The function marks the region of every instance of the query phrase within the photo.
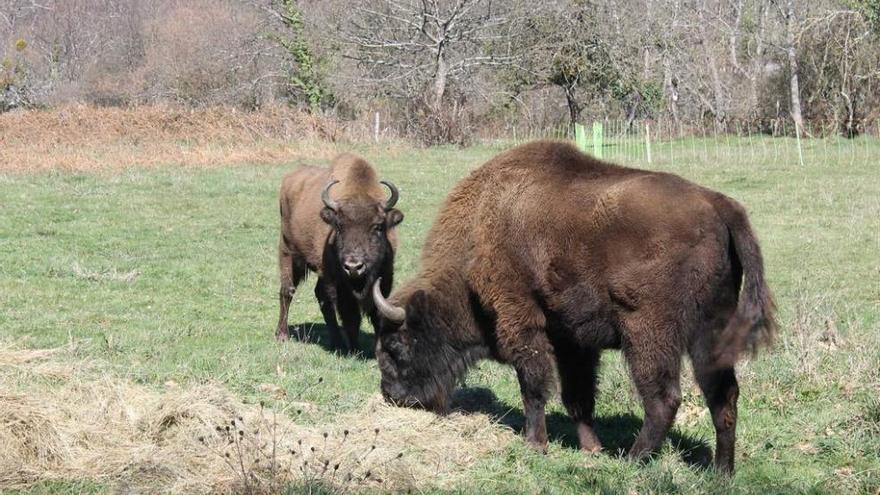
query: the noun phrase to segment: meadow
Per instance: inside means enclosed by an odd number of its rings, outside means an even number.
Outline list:
[[[738,365],[741,389],[736,475],[728,480],[705,467],[715,443],[711,420],[687,368],[682,403],[674,428],[658,457],[642,465],[622,457],[641,425],[642,410],[618,353],[604,353],[597,406],[597,431],[606,451],[591,457],[577,451],[575,434],[557,398],[548,409],[551,446],[546,456],[531,451],[517,433],[524,423],[518,387],[513,369],[487,361],[471,371],[455,398],[456,412],[446,418],[384,406],[378,396],[379,371],[370,353],[347,357],[329,351],[311,279],[300,286],[289,317],[304,338],[281,344],[272,338],[278,312],[276,254],[278,231],[277,190],[281,177],[297,163],[242,163],[213,167],[177,164],[143,167],[133,164],[93,170],[0,170],[0,429],[0,441],[18,442],[0,454],[0,487],[10,493],[99,493],[115,491],[256,491],[267,486],[298,492],[539,493],[880,493],[880,140],[869,138],[834,143],[818,142],[805,145],[803,165],[787,138],[689,140],[656,145],[649,165],[638,150],[617,155],[611,139],[606,156],[623,163],[673,172],[736,198],[746,206],[763,247],[769,283],[778,301],[781,330],[776,346]],[[396,268],[398,282],[416,274],[421,244],[439,206],[454,183],[509,143],[491,143],[466,148],[328,144],[313,162],[322,163],[338,149],[360,152],[401,189],[400,209],[405,213]],[[217,429],[219,418],[235,420],[242,413],[244,422],[267,417],[286,449],[305,436],[320,449],[358,435],[354,482],[324,465],[324,471],[294,470],[278,485],[238,472],[238,462],[227,463],[221,450],[241,444]],[[94,439],[113,431],[76,429],[91,416],[135,424],[127,437]],[[157,426],[139,420],[138,394],[149,397],[153,408],[178,408]],[[179,458],[163,459],[158,455],[174,441],[184,442]],[[70,455],[87,449],[106,449],[74,466]],[[186,484],[201,468],[222,478]],[[360,342],[369,350],[374,337],[365,321]],[[284,462],[301,463],[303,453]],[[137,449],[124,447],[137,436]]]

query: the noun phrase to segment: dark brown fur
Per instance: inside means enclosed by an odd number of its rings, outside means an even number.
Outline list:
[[[592,428],[597,369],[602,348],[621,348],[645,408],[645,422],[629,454],[640,459],[657,449],[671,426],[681,399],[679,380],[682,354],[688,353],[713,418],[717,437],[716,465],[722,470],[733,471],[738,389],[733,365],[740,354],[770,340],[775,329],[771,294],[764,281],[761,253],[743,208],[732,199],[672,175],[621,167],[593,159],[566,143],[545,141],[524,145],[495,157],[463,180],[453,189],[431,230],[422,253],[421,273],[394,293],[389,302],[407,311],[403,325],[382,317],[377,352],[384,396],[397,403],[444,410],[451,390],[472,363],[487,356],[514,366],[520,383],[525,410],[527,439],[541,450],[546,448],[545,404],[555,387],[554,366],[559,371],[562,400],[576,424],[582,449],[592,452],[602,448]]]
[[[337,348],[356,350],[362,311],[375,320],[375,312],[369,290],[374,280],[381,276],[385,295],[390,291],[397,240],[395,228],[404,218],[398,209],[385,210],[387,192],[379,182],[374,169],[364,160],[352,154],[342,154],[334,159],[330,168],[302,167],[284,176],[280,191],[281,234],[279,244],[280,298],[280,314],[275,336],[281,340],[289,338],[287,318],[290,302],[297,286],[309,271],[319,274],[315,292],[333,344]],[[336,211],[326,207],[321,198],[322,191],[331,180],[339,180],[330,190],[330,196],[338,205]],[[363,263],[363,273],[357,277],[348,276],[343,266],[344,261]],[[346,338],[341,335],[336,318],[338,308]]]

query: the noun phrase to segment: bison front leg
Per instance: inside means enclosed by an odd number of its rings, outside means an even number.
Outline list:
[[[344,344],[340,330],[337,322],[336,313],[336,299],[335,288],[331,288],[323,278],[319,278],[316,283],[315,290],[315,295],[318,300],[321,311],[324,318],[327,329],[330,339],[331,346],[335,349],[339,350],[344,348]]]
[[[339,311],[342,321],[342,325],[346,340],[348,353],[353,353],[360,350],[359,343],[360,324],[362,320],[362,317],[359,305],[355,297],[350,293],[339,293],[338,298]]]
[[[297,286],[305,274],[304,264],[299,257],[289,250],[282,240],[279,246],[279,276],[280,280],[279,299],[279,319],[276,328],[276,340],[285,341],[289,339],[288,317],[289,311],[289,307]]]
[[[545,406],[554,389],[552,347],[543,329],[531,326],[512,335],[513,339],[507,341],[511,345],[503,353],[516,370],[524,406],[525,420],[525,436],[529,444],[538,451],[546,453],[548,440],[546,427]],[[506,333],[499,326],[499,334]]]

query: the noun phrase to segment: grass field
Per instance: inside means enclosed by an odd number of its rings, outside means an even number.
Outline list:
[[[589,458],[576,451],[576,437],[558,399],[548,408],[551,445],[548,455],[534,454],[515,433],[524,421],[514,370],[487,361],[471,372],[456,401],[462,412],[441,420],[417,411],[382,421],[398,412],[377,404],[379,373],[374,359],[334,355],[323,345],[320,313],[309,280],[296,295],[289,320],[312,332],[313,341],[279,344],[272,338],[277,316],[277,185],[293,164],[207,168],[180,166],[78,173],[53,171],[0,173],[0,343],[18,351],[63,348],[40,362],[89,363],[78,380],[113,380],[159,398],[209,385],[226,391],[243,407],[255,408],[261,401],[293,423],[337,434],[357,417],[362,431],[383,424],[382,436],[408,434],[404,441],[387,440],[405,455],[395,478],[336,487],[368,491],[407,489],[431,493],[880,493],[880,142],[852,142],[870,160],[828,161],[821,146],[807,147],[804,167],[795,154],[749,149],[750,142],[724,143],[737,148],[713,158],[700,157],[701,146],[689,141],[656,148],[652,167],[676,173],[735,197],[746,205],[764,250],[769,282],[779,304],[782,332],[775,348],[739,366],[741,388],[736,475],[729,481],[702,467],[715,443],[710,419],[687,369],[683,387],[684,399],[673,432],[657,458],[642,466],[619,455],[632,442],[641,422],[642,410],[617,352],[605,353],[601,375],[597,431],[607,451]],[[455,182],[498,150],[480,146],[471,148],[397,149],[355,147],[401,188],[402,242],[396,267],[398,282],[415,274],[420,246],[440,203]],[[26,494],[126,491],[120,476],[75,474],[19,476],[41,450],[35,445],[27,457],[0,463],[0,482]],[[65,390],[68,398],[85,385],[28,371],[0,360],[0,427],[17,431],[11,398]],[[123,479],[143,487],[149,473],[128,469]],[[313,478],[291,479],[293,491],[319,487]],[[151,491],[168,490],[169,480],[161,475]],[[362,344],[372,345],[372,331],[365,323]],[[445,430],[456,432],[458,442],[442,441]],[[463,427],[475,418],[486,419],[471,431]]]

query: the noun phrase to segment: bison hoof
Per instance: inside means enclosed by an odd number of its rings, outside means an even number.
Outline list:
[[[528,446],[535,451],[542,454],[548,454],[548,446],[547,442],[540,442],[531,440],[527,440]]]
[[[591,426],[586,423],[581,423],[577,425],[577,430],[579,441],[581,451],[588,454],[594,454],[600,452],[602,449],[602,445]]]
[[[601,452],[602,448],[601,444],[596,444],[592,445],[582,445],[580,448],[581,452],[588,455],[593,455],[597,454]]]
[[[634,446],[628,451],[627,455],[629,459],[638,462],[645,463],[651,460],[654,455],[654,451],[649,449],[639,448],[635,448],[638,446]]]
[[[289,340],[290,336],[288,332],[284,331],[278,331],[275,336],[277,341],[280,342],[285,342]]]

